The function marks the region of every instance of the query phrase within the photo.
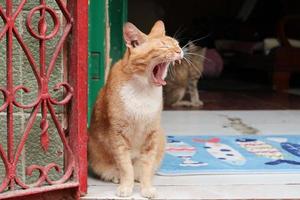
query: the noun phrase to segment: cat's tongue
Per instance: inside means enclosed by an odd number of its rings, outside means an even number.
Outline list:
[[[163,78],[163,76],[165,72],[167,65],[164,63],[160,63],[162,64],[159,64],[155,66],[153,71],[154,79],[154,83],[158,86],[162,86],[166,85],[166,81]]]

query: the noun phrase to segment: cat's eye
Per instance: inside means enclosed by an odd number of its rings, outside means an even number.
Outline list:
[[[163,48],[170,48],[172,47],[168,44],[164,43],[162,47]]]
[[[136,40],[135,40],[131,41],[132,48],[133,47],[139,46],[138,45],[138,41]]]

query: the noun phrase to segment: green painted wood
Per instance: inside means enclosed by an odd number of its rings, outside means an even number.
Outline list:
[[[105,50],[106,46],[105,39],[106,30],[105,7],[105,0],[90,0],[89,9],[89,89],[88,112],[88,122],[90,122],[90,118],[92,110],[100,88],[104,85],[105,67]],[[112,60],[112,64],[121,58],[125,50],[125,46],[123,40],[123,25],[127,20],[127,7],[128,3],[127,0],[108,0],[109,8],[110,38],[110,57]]]
[[[128,3],[127,0],[109,0],[109,7],[110,29],[110,57],[112,60],[112,64],[119,60],[123,55],[125,48],[123,37],[123,25],[127,20],[127,12],[128,8],[127,7]]]
[[[90,0],[89,3],[89,72],[88,77],[89,81],[88,94],[88,123],[90,122],[90,118],[93,107],[99,91],[104,84],[104,80],[105,58],[105,26],[106,21],[105,18],[105,0]]]

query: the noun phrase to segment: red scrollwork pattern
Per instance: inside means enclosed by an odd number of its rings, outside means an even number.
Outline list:
[[[13,12],[12,0],[6,0],[6,5],[5,10],[0,4],[0,16],[5,24],[0,31],[0,41],[6,34],[6,51],[7,83],[6,88],[0,86],[0,94],[4,100],[0,108],[0,112],[7,112],[7,149],[6,151],[0,143],[0,156],[4,165],[6,173],[2,183],[0,183],[0,193],[7,190],[14,190],[18,187],[25,189],[40,186],[46,184],[53,185],[63,183],[71,179],[75,168],[75,159],[64,129],[54,110],[54,105],[65,106],[71,101],[73,93],[73,88],[69,83],[65,82],[57,83],[53,89],[54,91],[63,89],[65,94],[62,100],[53,99],[49,92],[48,84],[52,73],[55,67],[55,63],[71,30],[73,20],[63,0],[55,0],[59,8],[65,19],[65,23],[61,24],[55,10],[47,5],[45,0],[40,0],[40,4],[29,11],[26,21],[26,27],[31,36],[39,42],[39,63],[37,63],[14,23],[16,19],[26,4],[27,0],[22,0]],[[56,163],[51,163],[45,166],[31,165],[26,168],[26,175],[31,176],[34,171],[39,171],[39,176],[35,183],[27,184],[16,175],[17,164],[34,123],[35,122],[39,111],[41,111],[42,118],[40,124],[41,131],[40,136],[40,140],[43,150],[46,152],[49,146],[49,137],[48,133],[49,123],[47,117],[51,116],[60,138],[64,147],[66,156],[64,169],[61,169]],[[24,52],[36,79],[38,87],[38,91],[37,98],[30,103],[24,105],[16,100],[17,93],[21,90],[26,93],[31,92],[26,86],[22,85],[14,86],[13,73],[13,37],[15,37]],[[29,117],[22,136],[19,143],[15,147],[14,142],[13,107],[25,109],[33,109]],[[55,48],[55,50],[48,65],[46,63],[46,41],[50,40],[57,35],[62,26],[63,32]],[[58,180],[51,180],[48,176],[50,169],[63,174]],[[48,34],[48,28],[46,20],[46,12],[50,15],[53,21],[53,30]],[[35,13],[39,13],[39,17],[37,31],[33,28],[32,20]]]

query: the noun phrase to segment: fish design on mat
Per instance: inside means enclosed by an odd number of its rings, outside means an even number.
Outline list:
[[[194,138],[193,141],[196,142],[204,143],[205,146],[204,147],[207,151],[210,154],[214,157],[224,162],[228,163],[232,165],[238,165],[240,166],[245,164],[246,163],[246,159],[236,150],[229,146],[225,144],[221,143],[219,138],[213,138],[208,140],[196,138]]]
[[[288,152],[295,156],[300,157],[300,144],[292,143],[288,142],[288,139],[287,138],[275,137],[268,137],[270,138],[266,138],[271,141],[277,142],[281,145],[282,149],[283,149]]]
[[[267,162],[264,164],[271,165],[276,165],[284,163],[295,165],[300,165],[300,162],[289,160],[284,159],[284,156],[281,151],[271,145],[259,140],[255,139],[246,138],[242,138],[240,139],[236,139],[236,143],[240,145],[241,147],[245,149],[249,152],[253,153],[258,156],[264,157],[273,160],[269,162]]]
[[[205,166],[208,164],[203,162],[192,160],[193,155],[197,152],[197,149],[194,147],[186,143],[176,139],[175,138],[174,136],[168,136],[168,141],[166,147],[166,153],[176,157],[180,158],[181,160],[180,166],[189,167],[194,167]]]

